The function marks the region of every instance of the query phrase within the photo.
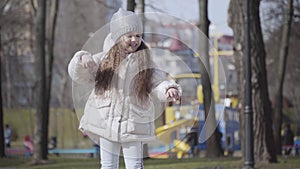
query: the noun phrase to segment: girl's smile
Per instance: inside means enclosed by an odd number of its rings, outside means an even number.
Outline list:
[[[142,38],[141,40],[141,35],[137,33],[133,32],[126,34],[122,36],[120,40],[122,41],[120,42],[122,47],[125,51],[127,53],[132,53],[136,51],[141,44]]]

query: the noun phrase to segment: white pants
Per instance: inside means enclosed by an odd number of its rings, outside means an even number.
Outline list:
[[[123,143],[113,142],[103,138],[100,138],[100,149],[101,165],[101,169],[118,169],[119,167],[119,156],[121,147],[122,147],[126,169],[143,169],[143,154],[142,149],[143,147],[141,142],[133,142]]]

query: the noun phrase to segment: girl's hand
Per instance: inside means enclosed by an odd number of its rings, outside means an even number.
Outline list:
[[[167,98],[169,99],[169,98],[173,100],[175,102],[177,99],[178,101],[180,97],[179,94],[179,90],[176,88],[171,87],[171,88],[168,89],[166,93]]]
[[[81,63],[83,67],[92,71],[92,70],[97,69],[97,66],[91,55],[87,54],[85,54],[80,57]]]

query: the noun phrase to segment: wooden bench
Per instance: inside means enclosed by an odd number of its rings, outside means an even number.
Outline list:
[[[91,149],[54,149],[48,150],[48,153],[51,154],[59,155],[60,154],[92,154],[94,158],[97,158],[99,155],[99,149],[97,148],[93,148]]]
[[[29,157],[33,154],[32,153],[29,149],[23,148],[19,147],[21,148],[5,148],[5,152],[6,156],[10,157],[14,157],[21,156]]]

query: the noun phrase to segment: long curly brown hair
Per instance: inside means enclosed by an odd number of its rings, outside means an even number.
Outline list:
[[[126,58],[126,54],[122,52],[121,48],[120,43],[116,43],[108,52],[107,55],[99,65],[96,75],[95,80],[95,91],[96,95],[101,95],[106,91],[111,89],[111,87],[117,84],[112,83],[112,79],[117,72],[117,70],[121,62]],[[153,72],[150,68],[145,69],[145,65],[147,67],[151,64],[149,47],[148,48],[143,41],[135,53],[134,51],[134,59],[136,59],[138,67],[138,74],[134,77],[133,82],[132,88],[129,89],[133,92],[137,98],[139,98],[142,102],[148,98],[148,95],[151,91],[151,83]]]

